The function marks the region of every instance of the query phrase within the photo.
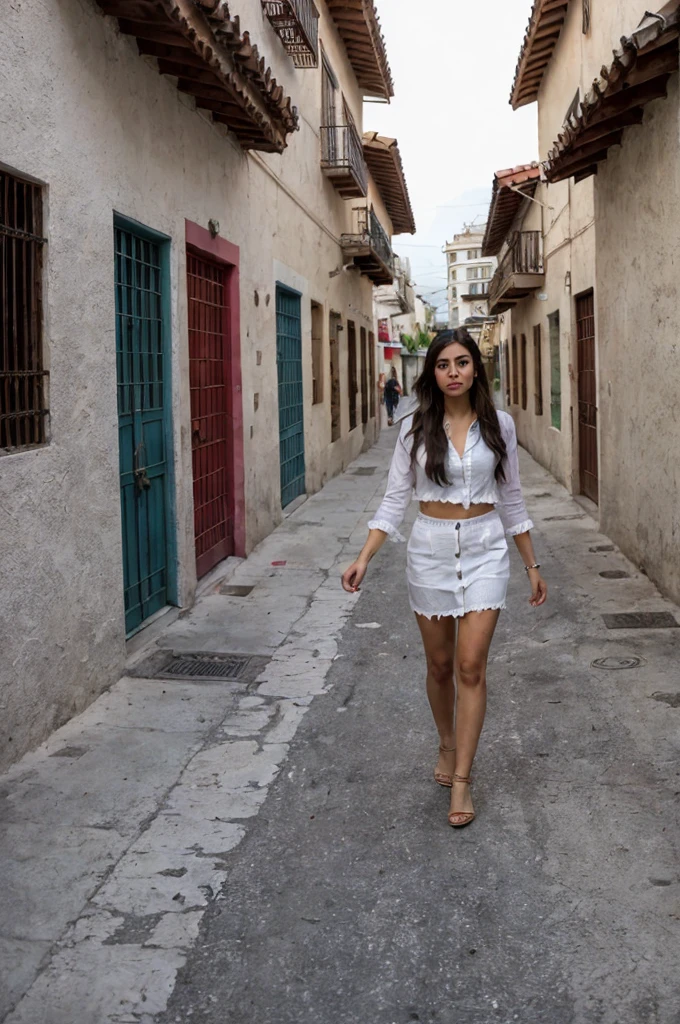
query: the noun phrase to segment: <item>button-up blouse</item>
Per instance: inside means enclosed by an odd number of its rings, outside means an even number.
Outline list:
[[[403,420],[390,468],[387,487],[383,500],[373,519],[368,523],[369,529],[379,529],[389,534],[392,540],[401,541],[406,539],[398,532],[411,497],[422,502],[443,502],[459,504],[467,509],[474,504],[495,504],[507,535],[515,536],[529,530],[534,526],[527,513],[520,485],[516,432],[512,416],[500,410],[497,415],[502,436],[506,446],[506,456],[503,461],[505,480],[496,481],[494,473],[499,457],[485,444],[477,419],[470,425],[462,458],[449,438],[446,462],[446,474],[450,484],[446,486],[437,485],[425,474],[426,452],[421,443],[413,468],[411,462],[412,436],[408,436],[413,424],[413,413]]]

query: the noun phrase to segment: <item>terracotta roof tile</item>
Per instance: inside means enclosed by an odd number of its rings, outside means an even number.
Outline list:
[[[246,33],[241,33],[239,19],[230,17],[228,5],[222,0],[120,0],[97,0],[105,13],[117,17],[121,32],[137,37],[139,52],[156,58],[159,72],[177,78],[178,89],[195,97],[197,106],[211,111],[214,120],[227,126],[245,149],[282,152],[286,145],[286,136],[298,128],[298,114]]]
[[[374,0],[326,0],[328,8],[344,44],[359,85],[367,95],[381,97],[388,100],[394,95],[393,82]]]
[[[495,173],[492,188],[492,195],[486,229],[482,246],[482,255],[491,256],[498,254],[507,235],[524,196],[533,196],[540,178],[541,169],[538,163],[534,162],[513,168],[500,170]]]
[[[678,70],[678,38],[680,34],[680,2],[674,0],[655,14],[647,12],[635,32],[621,39],[621,48],[615,51],[612,64],[601,69],[600,77],[594,81],[591,89],[565,124],[544,164],[546,179],[553,182],[574,176],[578,181],[596,172],[598,162],[606,159],[610,147],[622,144],[624,129],[642,123],[644,106],[652,100],[665,97],[668,78]]]

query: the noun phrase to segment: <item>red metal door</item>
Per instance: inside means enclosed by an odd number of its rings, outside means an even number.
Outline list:
[[[232,469],[230,462],[228,391],[229,319],[227,283],[228,268],[187,251],[187,262],[190,376],[195,545],[198,577],[202,577],[221,560],[233,553],[234,531]]]
[[[594,297],[590,292],[576,298],[576,306],[578,361],[579,463],[580,492],[597,503],[599,496],[597,438],[597,404],[595,354]]]

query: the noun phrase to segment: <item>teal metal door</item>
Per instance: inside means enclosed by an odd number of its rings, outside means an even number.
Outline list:
[[[165,432],[165,358],[163,300],[162,290],[164,245],[116,224],[115,241],[116,341],[117,365],[120,471],[126,633],[132,633],[151,615],[166,605],[168,597],[166,495],[167,474]]]
[[[281,499],[282,507],[286,507],[297,496],[305,493],[304,428],[303,417],[302,352],[301,331],[301,303],[299,294],[277,285],[276,292],[277,357],[279,413]]]

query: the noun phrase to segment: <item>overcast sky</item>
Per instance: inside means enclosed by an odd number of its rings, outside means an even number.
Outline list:
[[[445,287],[445,266],[441,246],[466,222],[484,220],[494,171],[537,159],[536,104],[513,111],[508,101],[518,56],[533,4],[530,0],[376,0],[396,91],[390,105],[366,104],[363,127],[398,140],[418,230],[416,235],[395,237],[394,250],[410,258],[418,292]],[[446,297],[443,291],[432,297],[438,304]]]

